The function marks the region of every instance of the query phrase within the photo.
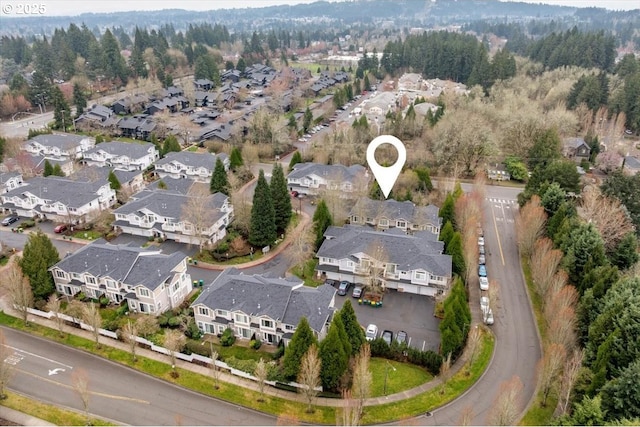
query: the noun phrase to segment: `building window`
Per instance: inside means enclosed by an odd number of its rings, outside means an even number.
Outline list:
[[[353,216],[353,222],[356,223],[360,220],[359,219],[358,216]]]
[[[247,324],[249,323],[248,318],[248,316],[241,314],[236,313],[234,317],[235,317],[235,321],[236,323]]]
[[[60,270],[56,270],[56,277],[61,278],[66,278],[66,276],[65,272]]]
[[[209,309],[205,307],[198,307],[198,313],[201,315],[205,316],[209,316]]]
[[[79,280],[81,279],[81,275],[78,273],[72,273],[72,277],[73,279],[77,279]]]
[[[107,280],[106,283],[108,288],[116,289],[117,287],[115,281],[111,280]]]
[[[222,317],[226,317],[228,316],[228,312],[224,310],[217,310],[217,315],[221,316]]]
[[[90,276],[86,276],[86,283],[89,284],[96,284],[96,279],[94,277]]]
[[[417,271],[416,270],[415,275],[416,280],[422,280],[422,281],[426,280],[426,273],[422,271]]]
[[[379,225],[384,227],[388,226],[388,220],[386,219],[380,219],[379,224]]]
[[[294,326],[292,325],[286,324],[284,328],[285,328],[286,331],[292,331],[294,330]]]
[[[400,228],[406,228],[406,222],[404,221],[397,221],[397,227]]]
[[[252,334],[250,329],[246,328],[242,328],[241,327],[237,328],[237,334],[241,337],[245,339],[250,339]]]
[[[148,297],[150,296],[148,289],[142,288],[138,288],[138,292],[137,292],[139,296]]]
[[[271,320],[266,319],[262,319],[261,322],[261,326],[264,328],[274,329],[274,322]]]

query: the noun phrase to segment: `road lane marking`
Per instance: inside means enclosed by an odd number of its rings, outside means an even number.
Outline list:
[[[503,266],[506,266],[505,262],[503,252],[502,250],[500,237],[497,225],[496,217],[494,212],[492,208],[492,216],[496,233],[498,245],[499,250]]]
[[[91,395],[103,397],[118,400],[122,400],[145,404],[150,404],[150,402],[145,400],[123,396],[114,395],[110,394],[92,391],[88,391]],[[56,381],[21,369],[15,369],[22,373],[36,378],[42,381],[50,383],[65,388],[72,390],[76,390],[73,386]]]
[[[47,358],[33,353],[28,352],[18,348],[7,345],[5,345],[5,347],[10,348],[18,352],[23,353],[27,355],[36,357],[47,361],[53,363],[63,366],[70,369],[73,369],[73,367],[57,361],[52,359]]]

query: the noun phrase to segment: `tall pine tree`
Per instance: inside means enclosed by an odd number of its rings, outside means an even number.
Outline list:
[[[210,192],[213,193],[219,192],[229,196],[229,184],[226,171],[223,163],[220,157],[217,156],[213,173],[211,178],[210,185]]]
[[[273,169],[270,187],[275,214],[275,222],[277,230],[284,231],[288,226],[292,213],[291,199],[288,190],[287,184],[282,167],[280,163],[276,163]]]
[[[366,341],[364,331],[358,322],[357,317],[350,300],[346,300],[338,315],[341,319],[348,338],[351,345],[351,355],[354,356],[359,352],[361,347]]]
[[[231,152],[230,157],[230,169],[235,172],[238,168],[244,164],[241,153],[240,149],[238,147],[234,147]]]
[[[317,250],[320,246],[324,238],[324,233],[328,227],[332,225],[333,221],[331,214],[327,206],[325,201],[321,199],[314,214],[313,219],[315,239],[315,245]]]
[[[48,269],[60,260],[58,252],[46,234],[39,230],[30,234],[27,242],[24,248],[22,258],[18,261],[23,273],[28,277],[36,301],[45,300],[55,291],[55,287],[53,277]]]
[[[327,335],[320,345],[320,357],[322,362],[321,369],[321,379],[324,390],[337,391],[340,384],[340,380],[348,367],[349,355],[345,351],[345,346],[340,337],[339,327],[334,320],[330,327]]]
[[[297,377],[302,358],[312,344],[317,344],[317,341],[312,331],[306,318],[302,317],[290,341],[285,350],[283,361],[283,373],[287,378],[294,379]]]
[[[275,222],[275,213],[269,185],[264,176],[264,172],[261,168],[256,187],[254,192],[249,235],[248,239],[251,244],[257,247],[261,247],[270,245],[276,240],[277,232]]]
[[[53,174],[53,167],[47,158],[45,160],[43,172],[43,176],[45,177],[49,176]]]

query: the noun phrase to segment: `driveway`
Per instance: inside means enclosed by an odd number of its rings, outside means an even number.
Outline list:
[[[376,324],[380,334],[385,330],[391,330],[395,336],[398,331],[403,330],[407,332],[410,346],[422,350],[429,350],[438,351],[440,341],[439,320],[433,316],[435,301],[429,297],[405,293],[400,293],[395,290],[389,290],[385,296],[381,307],[374,307],[357,304],[357,299],[351,297],[350,293],[346,296],[336,296],[336,308],[341,308],[346,300],[351,300],[359,322],[364,327],[371,323]]]

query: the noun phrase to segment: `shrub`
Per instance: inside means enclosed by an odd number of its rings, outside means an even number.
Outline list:
[[[191,318],[187,324],[187,328],[185,332],[185,335],[189,338],[197,340],[201,338],[203,335],[202,331],[199,329],[193,318]]]
[[[285,347],[281,342],[281,345],[279,345],[275,353],[273,354],[273,358],[274,360],[278,360],[284,355],[285,351]]]
[[[34,220],[24,220],[20,225],[21,228],[30,228],[35,226],[36,224]]]
[[[227,347],[231,346],[235,343],[236,338],[232,329],[230,328],[225,329],[225,330],[220,338],[221,345]]]
[[[250,344],[250,348],[255,349],[253,350],[258,350],[261,346],[261,342],[258,338],[258,340],[253,339],[255,340],[251,340]]]
[[[105,307],[110,304],[110,300],[109,298],[105,296],[101,296],[99,299],[99,303],[101,307]]]
[[[124,316],[129,312],[129,308],[127,303],[123,303],[116,311],[117,315],[120,316]]]
[[[389,345],[381,338],[376,338],[370,342],[371,356],[374,357],[391,358],[391,350]]]
[[[171,317],[171,313],[169,312],[165,312],[158,317],[158,324],[160,327],[164,327],[168,326],[169,322],[169,320]]]
[[[209,357],[211,356],[210,351],[210,347],[207,342],[203,346],[201,342],[191,339],[187,341],[184,350],[185,354],[190,354],[194,353],[202,356]]]
[[[172,328],[178,327],[181,323],[181,318],[177,316],[173,316],[168,319],[168,326]]]

